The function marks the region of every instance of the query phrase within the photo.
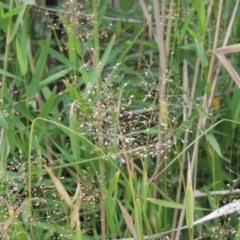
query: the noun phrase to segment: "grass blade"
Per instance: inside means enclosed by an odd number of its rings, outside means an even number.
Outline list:
[[[153,203],[161,206],[164,207],[176,209],[184,209],[186,208],[184,204],[173,202],[168,201],[164,200],[157,199],[153,198],[147,198],[147,200]]]
[[[224,54],[218,51],[214,51],[214,53],[225,68],[233,79],[240,89],[240,79],[237,73],[231,64],[228,60],[224,55]]]
[[[80,141],[79,137],[75,134],[77,131],[77,126],[78,128],[77,121],[76,111],[77,107],[77,103],[76,101],[71,104],[69,116],[69,127],[72,131],[68,134],[70,135],[71,148],[73,152],[74,158],[76,162],[79,162],[80,158]]]
[[[196,1],[196,5],[198,20],[198,26],[200,33],[201,36],[205,36],[206,32],[206,16],[205,12],[204,1],[200,0],[198,0]]]
[[[30,98],[35,96],[37,91],[39,88],[39,84],[43,75],[44,69],[45,68],[48,54],[48,52],[51,40],[51,35],[46,41],[44,45],[39,58],[37,62],[35,71],[33,74],[33,76],[27,92],[27,96],[30,97]]]
[[[52,170],[45,165],[46,166],[44,166],[47,172],[51,178],[58,192],[69,206],[72,207],[72,201],[69,195],[66,190],[62,184],[52,171]]]
[[[136,238],[136,233],[134,227],[133,220],[132,218],[121,203],[120,202],[117,198],[117,201],[123,215],[123,217],[127,226],[131,233],[134,238],[135,240]]]
[[[96,83],[100,75],[100,74],[105,66],[107,62],[109,56],[113,46],[115,39],[116,36],[114,34],[110,41],[100,61],[101,64],[100,64],[99,68],[94,70],[94,71],[90,77],[91,81],[90,83],[91,86],[85,90],[83,95],[85,99],[87,98],[92,91],[92,90]]]
[[[222,155],[220,147],[216,139],[213,134],[208,134],[207,137],[208,142],[209,142],[212,147],[221,158],[222,156]]]
[[[110,186],[109,185],[108,190],[105,197],[107,201],[109,199],[113,191],[116,189],[119,178],[120,172],[120,170],[118,170],[111,181]]]
[[[193,232],[194,214],[194,199],[192,183],[192,174],[190,161],[188,156],[188,165],[187,180],[187,184],[185,192],[186,206],[186,218],[187,226],[189,230],[190,239],[193,239]]]

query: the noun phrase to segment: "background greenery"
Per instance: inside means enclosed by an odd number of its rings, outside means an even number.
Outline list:
[[[28,0],[3,0],[0,4],[0,72],[1,76],[0,109],[0,229],[1,239],[84,239],[198,239],[240,239],[239,230],[238,206],[234,206],[235,213],[227,216],[225,211],[218,217],[214,216],[212,220],[194,225],[195,221],[238,198],[240,149],[239,144],[240,96],[239,61],[240,19],[239,0],[217,1],[189,0],[176,0],[160,1],[154,0],[48,1]],[[183,230],[172,230],[186,226]]]

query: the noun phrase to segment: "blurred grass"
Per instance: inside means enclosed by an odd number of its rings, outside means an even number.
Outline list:
[[[239,59],[239,1],[217,1],[208,3],[202,0],[192,1],[136,1],[130,0],[116,1],[59,1],[57,6],[50,6],[31,0],[16,2],[11,0],[0,3],[0,70],[1,78],[0,111],[0,210],[0,236],[4,239],[131,239],[165,239],[161,234],[167,230],[168,239],[195,239],[203,236],[207,239],[238,239],[239,225],[237,213],[194,226],[194,222],[239,197],[234,191],[239,187],[239,140],[240,97],[238,69]],[[187,225],[188,229],[174,230]],[[207,193],[198,197],[199,191]]]

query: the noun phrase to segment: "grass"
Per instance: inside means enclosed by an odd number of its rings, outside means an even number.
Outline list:
[[[0,109],[0,233],[1,239],[83,239],[172,239],[239,239],[238,201],[239,191],[239,153],[240,82],[238,74],[239,30],[239,1],[222,1],[210,3],[202,1],[131,1],[59,1],[55,6],[45,6],[42,2],[37,4],[32,0],[20,2],[10,0],[0,3],[0,72],[1,76]]]

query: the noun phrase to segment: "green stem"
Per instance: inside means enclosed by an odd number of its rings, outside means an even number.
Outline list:
[[[4,71],[7,71],[8,67],[8,62],[10,50],[10,39],[12,28],[11,30],[12,24],[12,18],[10,15],[8,22],[7,32],[5,52],[4,63]],[[4,102],[4,94],[6,90],[6,79],[7,79],[6,75],[3,75],[2,80],[1,93],[1,97],[0,97],[3,102]],[[13,8],[13,5],[14,1],[12,0],[10,0],[9,10],[10,12]]]
[[[98,15],[98,11],[99,1],[97,0],[92,0],[93,9],[93,13],[94,17],[93,18],[94,22],[93,26],[94,36],[94,57],[93,59],[96,71],[98,71],[99,63],[100,65],[99,56],[99,34]],[[99,166],[102,194],[102,199],[103,203],[104,203],[105,199],[105,180],[106,176],[105,175],[106,169],[105,164],[105,160],[100,157],[99,160]],[[97,101],[98,111],[98,126],[97,126],[99,134],[99,143],[100,147],[103,146],[102,131],[103,133],[102,124],[101,103],[101,99],[100,97]],[[106,218],[105,207],[102,203],[101,206],[101,239],[106,239]],[[101,78],[99,77],[97,81],[97,92],[101,92]]]

